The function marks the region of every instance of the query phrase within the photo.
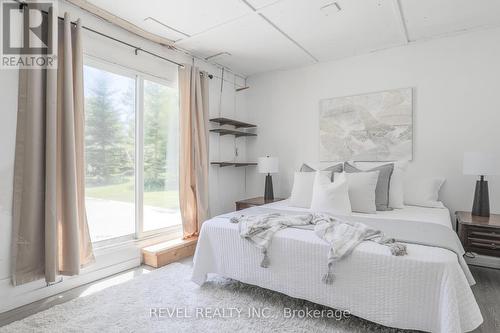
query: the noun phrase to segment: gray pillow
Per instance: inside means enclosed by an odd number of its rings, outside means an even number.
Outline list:
[[[308,165],[304,163],[301,167],[299,171],[302,172],[315,172],[316,170]]]
[[[344,171],[347,173],[353,173],[364,172],[379,171],[379,175],[375,192],[375,197],[376,207],[377,211],[389,211],[393,209],[389,205],[389,198],[390,182],[391,178],[394,168],[394,163],[386,164],[367,170],[361,170],[347,162],[344,162]]]
[[[328,171],[332,172],[331,181],[333,182],[334,173],[339,173],[343,172],[343,163],[338,163],[340,164],[333,165],[325,169],[321,170],[322,171]],[[302,172],[315,172],[316,170],[308,165],[304,163],[301,167],[299,171]]]

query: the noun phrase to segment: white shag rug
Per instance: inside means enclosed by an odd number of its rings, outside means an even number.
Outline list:
[[[88,296],[77,298],[3,327],[0,327],[0,332],[97,332],[101,333],[116,332],[300,332],[404,332],[400,330],[385,327],[353,316],[337,319],[340,313],[330,308],[290,297],[279,293],[220,277],[213,277],[201,287],[190,281],[192,268],[184,264],[174,263],[119,285],[113,286]],[[308,310],[311,315],[313,310],[322,311],[324,317],[316,318],[304,314]],[[290,309],[301,310],[290,316]]]

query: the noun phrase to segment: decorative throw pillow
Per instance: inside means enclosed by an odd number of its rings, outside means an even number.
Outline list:
[[[320,172],[316,172],[313,189],[311,205],[311,210],[318,212],[330,213],[330,214],[347,216],[351,214],[351,204],[349,200],[348,185],[346,177],[344,173],[340,173],[338,177],[336,177],[334,182],[331,182],[330,177]]]
[[[376,189],[379,176],[379,171],[371,171],[373,172],[342,173],[347,177],[349,199],[351,204],[351,208],[353,212],[368,213],[376,214]],[[343,174],[337,173],[334,177],[336,179]]]
[[[355,166],[365,171],[385,164],[394,163],[394,169],[391,178],[389,188],[389,207],[394,208],[400,209],[404,208],[404,175],[406,171],[408,165],[408,161],[396,161],[392,162],[354,162]]]
[[[299,170],[301,172],[315,172],[316,170],[307,164],[303,163]]]
[[[379,171],[377,184],[376,189],[376,210],[383,211],[392,210],[389,205],[390,180],[394,169],[394,163],[387,164],[383,165],[367,170],[362,170],[354,166],[347,162],[345,162],[344,167],[344,171],[347,173],[359,173],[368,172]]]
[[[404,196],[405,204],[409,205],[436,208],[444,208],[444,205],[439,201],[439,193],[440,189],[445,182],[445,178],[414,178],[410,179],[406,179],[404,183]]]
[[[290,206],[306,208],[310,208],[312,197],[314,181],[316,173],[314,172],[295,172],[294,181],[290,198]],[[331,178],[331,172],[325,172],[321,171],[320,173],[324,174],[326,178]]]
[[[334,173],[339,173],[343,172],[343,163],[338,163],[321,170],[322,171],[327,171],[331,172],[331,181],[335,180],[333,178]],[[305,163],[301,165],[300,171],[303,172],[314,172],[317,170]]]

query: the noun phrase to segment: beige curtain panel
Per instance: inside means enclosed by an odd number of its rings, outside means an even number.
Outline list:
[[[183,227],[184,238],[190,238],[198,235],[202,224],[209,216],[208,201],[208,93],[209,86],[207,73],[200,73],[199,69],[186,64],[184,67],[179,69],[180,118],[180,205]]]
[[[71,24],[67,14],[63,21],[57,21],[58,69],[21,69],[19,75],[19,90],[14,179],[12,258],[12,283],[17,285],[43,278],[49,283],[55,282],[57,275],[79,275],[80,268],[94,260],[85,211],[84,192],[85,163],[84,158],[84,107],[83,84],[83,57],[80,22],[75,26]],[[57,16],[49,11],[49,20],[57,20]]]

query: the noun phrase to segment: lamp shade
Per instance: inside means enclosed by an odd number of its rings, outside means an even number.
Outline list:
[[[500,173],[500,160],[496,155],[488,153],[478,152],[464,152],[463,167],[463,174],[468,175],[496,175]]]
[[[279,168],[279,159],[276,157],[272,157],[266,156],[268,157],[260,157],[258,160],[258,172],[261,173],[277,173]]]

